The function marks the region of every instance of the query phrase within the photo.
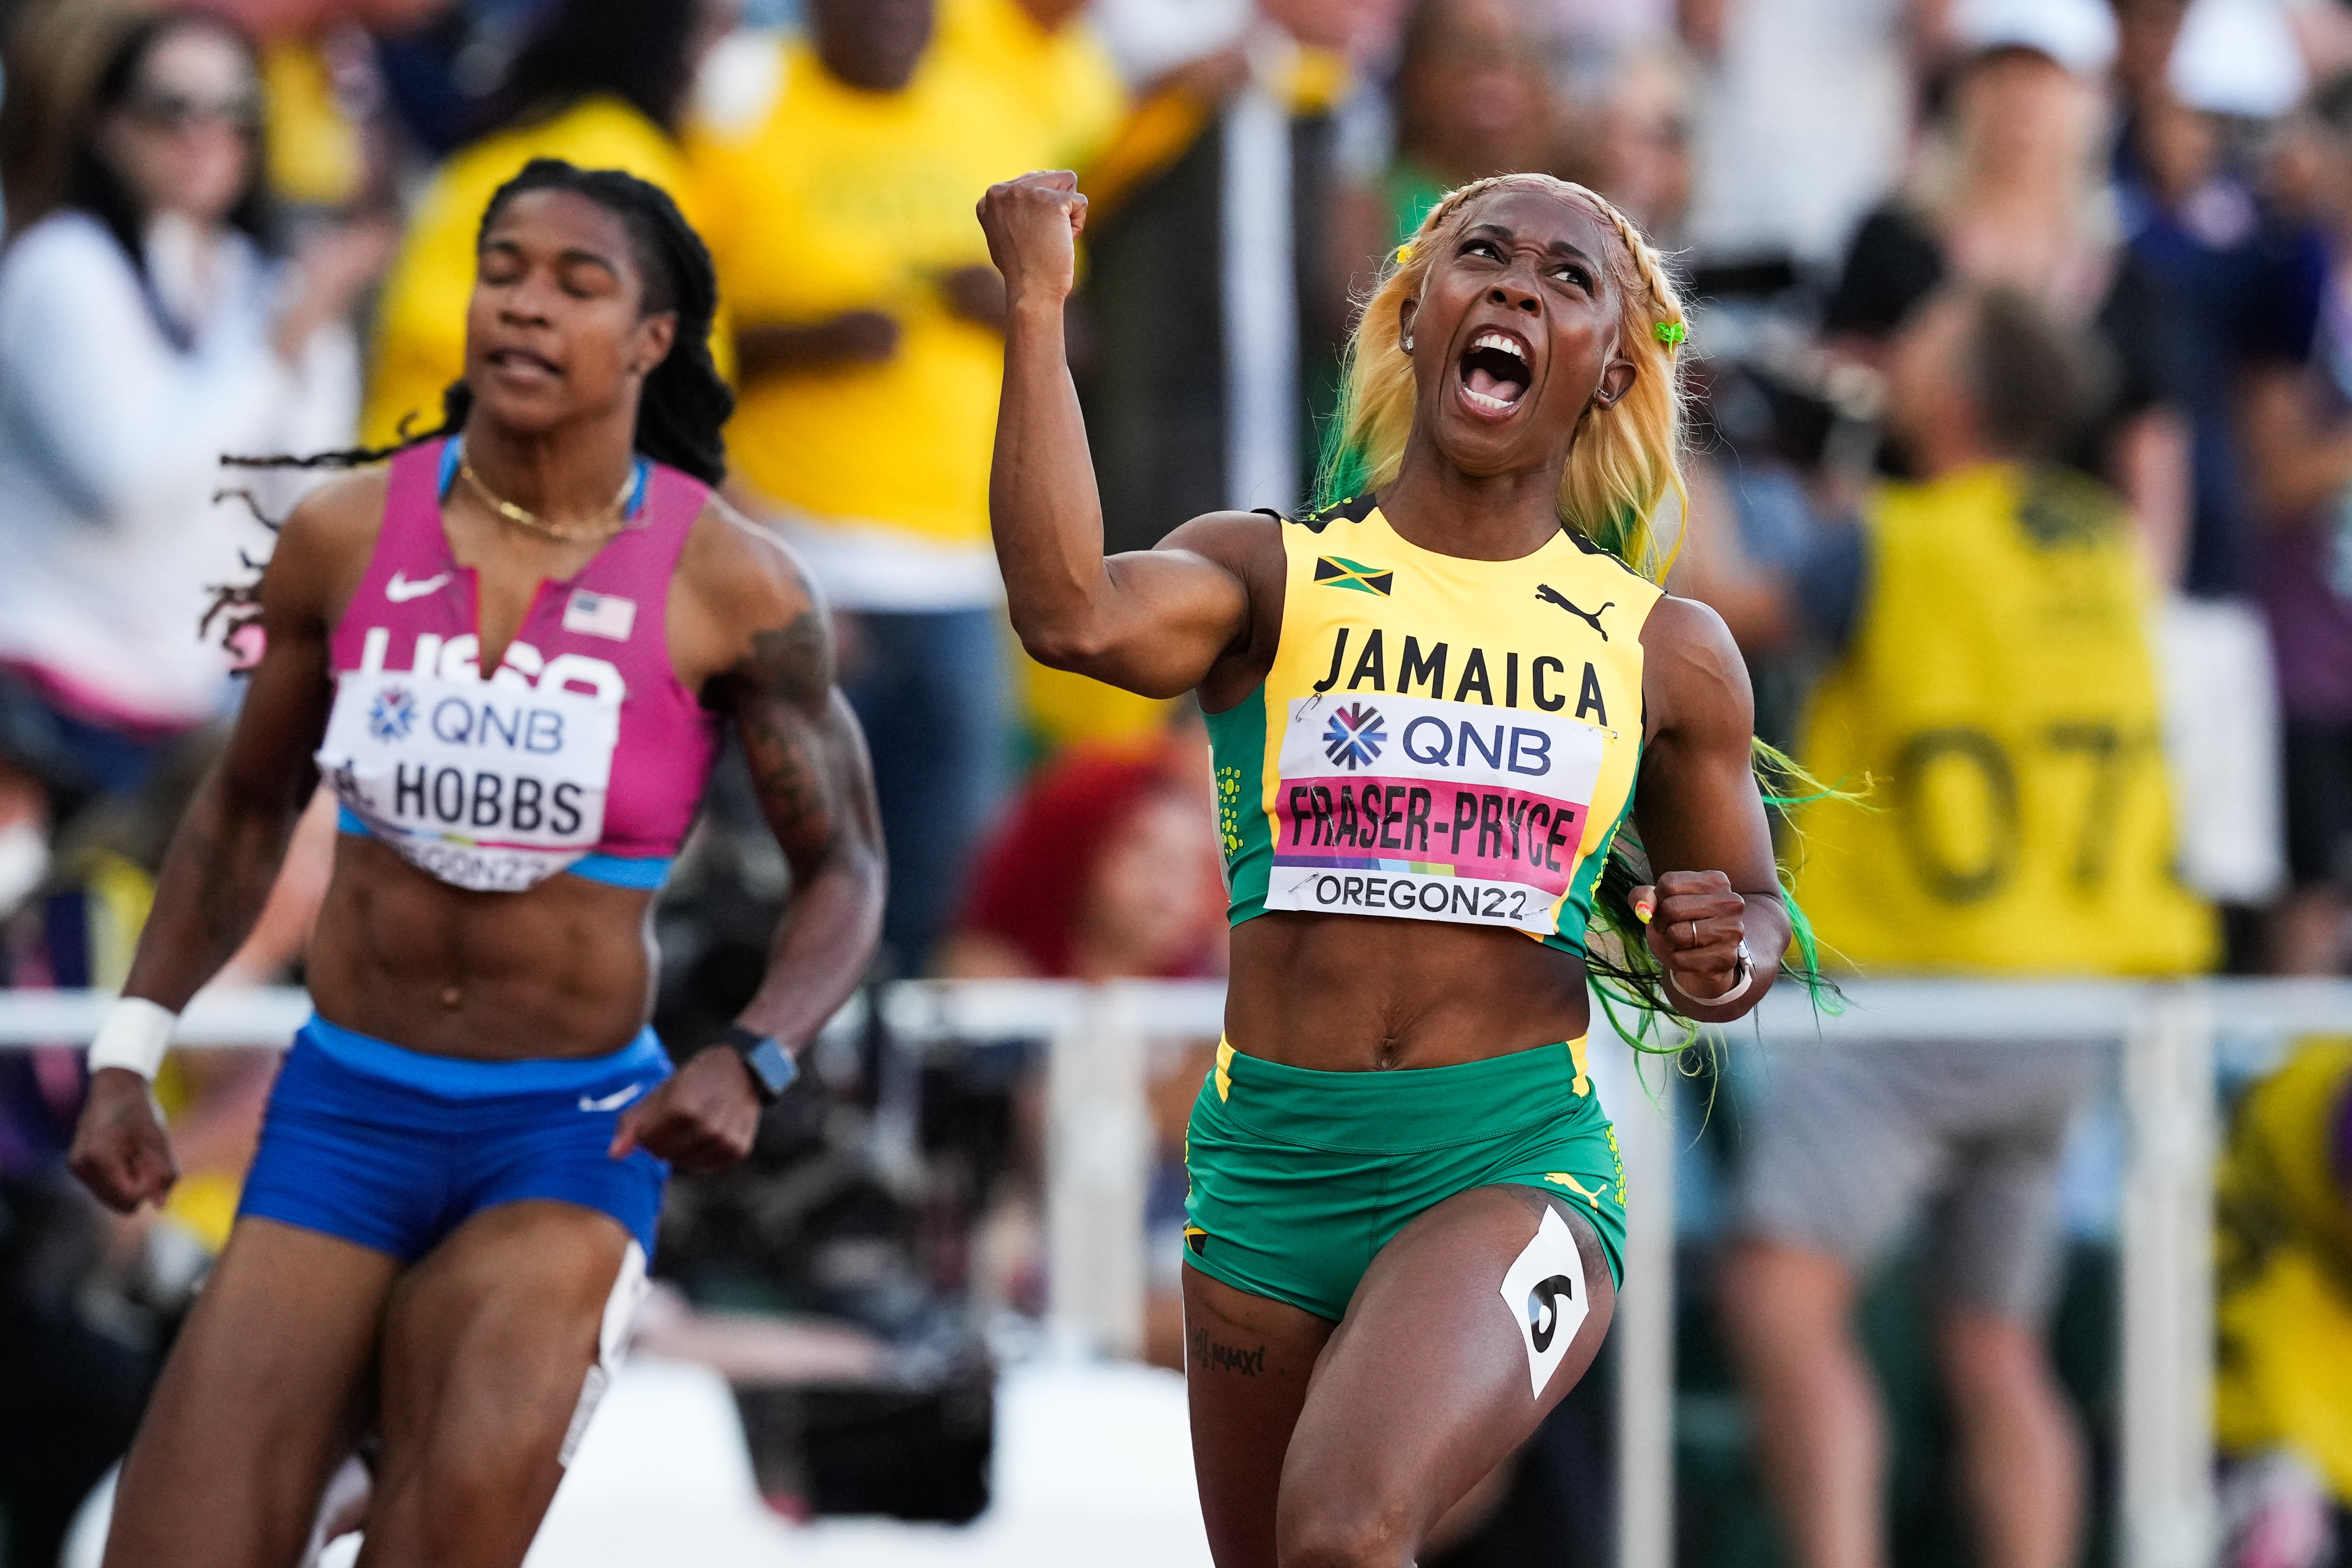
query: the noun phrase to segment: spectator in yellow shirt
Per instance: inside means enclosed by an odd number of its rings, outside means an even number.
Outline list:
[[[1118,130],[1127,107],[1127,92],[1114,60],[1085,15],[1090,0],[942,0],[939,19],[940,50],[994,78],[1018,110],[1037,117],[1044,154],[1040,166],[1068,168],[1084,174]]]
[[[444,392],[461,374],[466,307],[475,282],[477,230],[491,195],[535,156],[560,157],[583,167],[620,169],[664,187],[698,227],[703,218],[676,135],[700,62],[733,19],[733,6],[723,0],[648,5],[643,0],[559,0],[534,26],[485,107],[482,135],[448,159],[419,200],[380,306],[362,438],[376,447],[395,442],[404,419],[428,429],[439,421]],[[714,344],[723,372],[729,365],[722,318],[722,334]]]
[[[257,40],[270,128],[265,169],[268,186],[281,211],[299,217],[373,210],[387,202],[396,171],[396,144],[377,52],[379,41],[415,35],[453,9],[456,0],[210,0],[203,8],[225,16]]]
[[[1034,166],[1076,170],[1091,192],[1096,163],[1117,140],[1124,140],[1129,96],[1116,62],[1088,16],[1089,0],[941,0],[939,48],[986,73],[1000,84],[1014,111],[1037,116],[1040,152]],[[1048,752],[1085,742],[1137,742],[1159,732],[1168,723],[1171,705],[1105,685],[1074,672],[1052,669],[1016,653],[1024,717],[1032,740]]]
[[[1002,365],[1003,295],[973,211],[987,185],[1050,163],[1068,147],[986,39],[1023,41],[1013,23],[1039,31],[1033,16],[991,17],[970,0],[948,0],[944,17],[930,0],[809,0],[807,37],[777,47],[767,100],[698,142],[695,170],[712,216],[706,232],[736,318],[742,396],[729,438],[744,500],[787,531],[834,604],[845,643],[844,687],[869,735],[892,865],[885,940],[903,970],[919,969],[960,888],[971,843],[1001,791],[1006,738],[1002,592],[988,536],[987,488]]]

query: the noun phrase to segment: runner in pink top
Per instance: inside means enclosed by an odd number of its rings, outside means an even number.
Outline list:
[[[105,1556],[110,1568],[236,1568],[300,1560],[329,1479],[374,1425],[366,1560],[473,1568],[520,1565],[628,1336],[671,1167],[716,1169],[749,1152],[762,1111],[793,1080],[795,1056],[861,980],[879,933],[884,873],[864,742],[834,679],[831,628],[789,553],[716,498],[731,399],[707,347],[718,295],[709,255],[663,192],[627,175],[538,161],[493,196],[480,233],[465,367],[441,429],[404,449],[308,460],[362,469],[315,489],[286,521],[257,589],[230,599],[257,612],[265,644],[226,750],[175,832],[125,989],[95,1043],[72,1168],[100,1199],[126,1213],[164,1197],[176,1174],[150,1089],[178,1012],[239,945],[264,907],[294,823],[324,779],[346,815],[304,974],[318,1010],[284,1057],[231,1237],[168,1361],[120,1479]],[[761,988],[720,1041],[685,1040],[678,1067],[652,1030],[654,901],[713,764],[722,724],[733,727],[793,886]]]
[[[455,559],[441,521],[442,502],[458,479],[462,446],[453,437],[405,449],[391,463],[382,530],[365,574],[331,639],[338,693],[318,763],[341,798],[345,830],[374,834],[413,864],[456,886],[517,891],[558,870],[624,887],[657,888],[696,809],[718,746],[718,720],[679,682],[670,662],[667,605],[677,560],[710,491],[689,475],[640,458],[632,475],[622,529],[572,578],[542,581],[487,687],[478,669],[477,574]]]

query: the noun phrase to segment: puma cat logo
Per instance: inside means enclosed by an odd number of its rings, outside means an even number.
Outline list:
[[[1535,594],[1538,600],[1553,605],[1584,620],[1605,642],[1609,640],[1608,632],[1601,626],[1600,616],[1613,606],[1613,601],[1606,602],[1595,611],[1587,612],[1574,605],[1549,584],[1538,584]]]

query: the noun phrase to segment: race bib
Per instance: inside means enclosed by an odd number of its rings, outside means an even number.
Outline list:
[[[1361,697],[1334,693],[1292,700],[1281,745],[1268,909],[1362,914],[1507,926],[1547,934],[1557,929],[1557,906],[1572,878],[1603,755],[1604,731],[1559,716],[1402,696]]]
[[[593,692],[573,689],[579,675],[557,659],[535,683],[507,668],[492,681],[365,668],[343,673],[317,761],[340,798],[375,835],[412,864],[449,884],[476,890],[520,891],[564,868],[600,843],[619,721],[619,681],[585,680]]]

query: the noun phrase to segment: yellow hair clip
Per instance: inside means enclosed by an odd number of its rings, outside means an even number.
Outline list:
[[[1685,325],[1681,321],[1663,322],[1654,324],[1654,335],[1659,342],[1669,344],[1678,344],[1685,341],[1687,333]]]
[[[1399,245],[1394,253],[1394,260],[1401,265],[1407,263],[1412,259],[1412,247],[1410,242]]]

